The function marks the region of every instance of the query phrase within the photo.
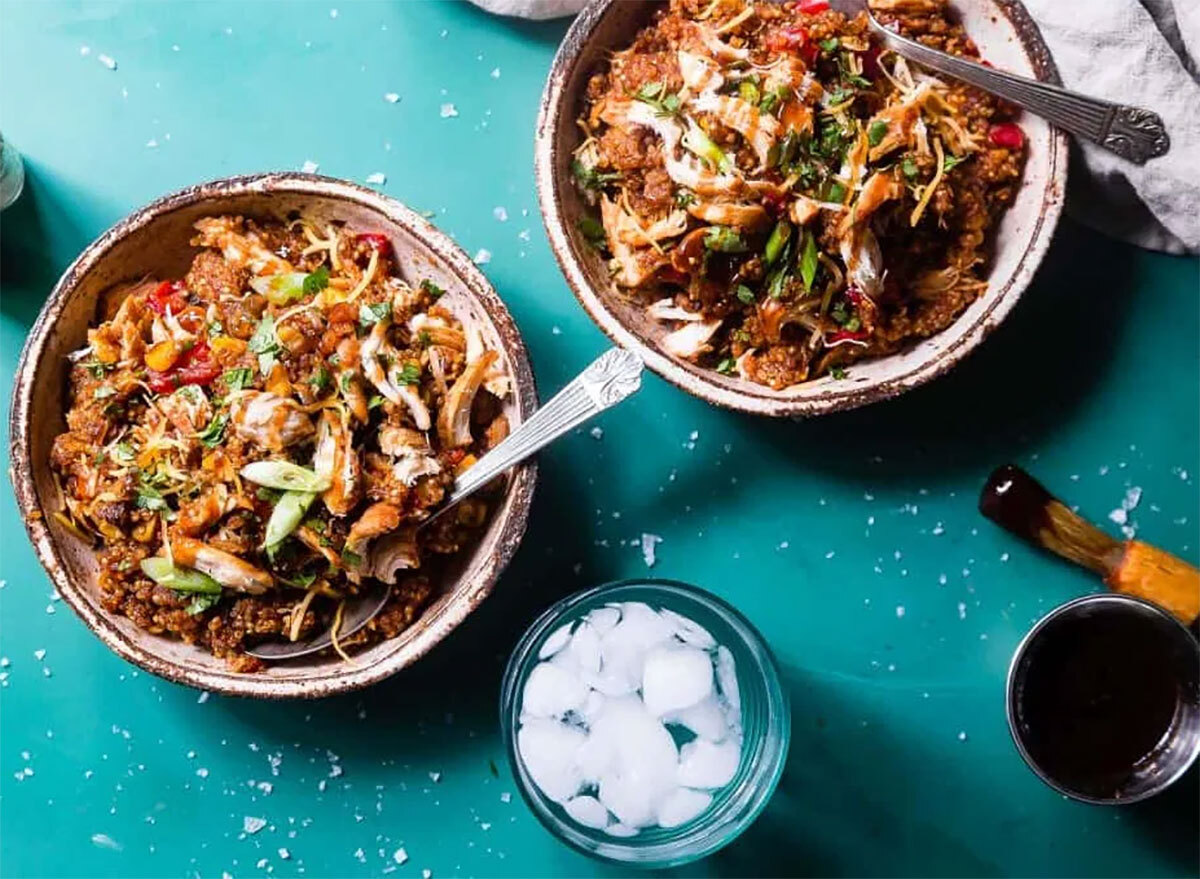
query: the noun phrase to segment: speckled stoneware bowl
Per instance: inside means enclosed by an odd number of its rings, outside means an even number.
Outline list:
[[[855,364],[845,379],[824,378],[778,391],[734,377],[726,377],[661,351],[658,343],[668,329],[645,315],[643,308],[616,288],[601,258],[578,231],[578,219],[590,211],[574,187],[569,169],[572,152],[582,137],[575,120],[580,114],[588,77],[605,63],[606,53],[626,47],[660,4],[627,0],[597,0],[576,18],[553,62],[543,96],[536,135],[536,169],[539,200],[551,246],[572,290],[595,322],[618,344],[638,351],[651,369],[684,390],[722,407],[771,416],[811,416],[856,407],[894,396],[939,376],[960,361],[1002,321],[1028,285],[1049,244],[1062,208],[1067,172],[1067,136],[1040,119],[1025,113],[1020,122],[1029,142],[1027,164],[1019,193],[997,232],[986,292],[943,332],[894,355]],[[951,0],[984,57],[999,68],[1058,83],[1057,70],[1033,20],[1018,0]]]
[[[205,650],[137,628],[128,619],[107,612],[99,602],[94,551],[51,518],[59,503],[47,458],[53,439],[64,427],[69,352],[82,347],[102,293],[111,286],[145,276],[179,277],[185,274],[196,251],[189,243],[193,222],[202,216],[231,213],[260,218],[285,218],[294,211],[322,221],[342,221],[352,230],[383,232],[391,239],[403,277],[432,279],[448,291],[442,302],[481,330],[490,346],[502,353],[516,389],[506,402],[506,413],[514,427],[536,410],[535,386],[525,346],[506,306],[468,256],[445,235],[397,201],[354,184],[314,175],[283,173],[229,178],[195,186],[162,198],[119,222],[83,252],[57,283],[32,329],[20,361],[12,405],[10,443],[16,497],[37,554],[59,592],[90,629],[123,658],[170,680],[221,693],[266,698],[320,697],[371,685],[417,660],[453,630],[488,595],[523,536],[536,478],[536,464],[529,462],[514,471],[480,541],[456,558],[438,585],[438,596],[417,621],[399,636],[354,654],[354,665],[333,656],[314,656],[279,664],[254,674],[236,674]]]

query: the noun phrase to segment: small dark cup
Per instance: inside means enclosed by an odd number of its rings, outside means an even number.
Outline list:
[[[1185,773],[1200,755],[1200,643],[1179,621],[1152,603],[1123,594],[1101,593],[1078,598],[1051,611],[1036,624],[1017,647],[1007,677],[1007,719],[1016,747],[1029,767],[1050,787],[1078,801],[1105,805],[1134,803],[1163,791]]]

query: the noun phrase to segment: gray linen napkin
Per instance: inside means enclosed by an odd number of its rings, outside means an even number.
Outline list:
[[[1175,253],[1200,253],[1200,25],[1200,0],[1092,0],[1088,3],[1059,0],[1024,0],[1051,50],[1065,86],[1116,102],[1151,108],[1163,117],[1171,140],[1170,153],[1138,167],[1096,146],[1075,143],[1067,209],[1075,218],[1106,233],[1147,248]],[[541,19],[575,14],[587,0],[471,0],[479,6],[499,14]]]

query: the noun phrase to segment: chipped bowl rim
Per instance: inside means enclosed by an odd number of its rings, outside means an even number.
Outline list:
[[[504,344],[514,384],[514,405],[523,421],[537,409],[537,392],[527,349],[513,316],[485,276],[459,244],[397,199],[349,181],[304,172],[268,172],[219,178],[171,192],[119,220],[82,251],[65,270],[50,293],[31,328],[16,368],[9,423],[10,474],[20,514],[37,557],[60,595],[94,634],[119,657],[169,681],[221,694],[269,699],[320,698],[357,690],[378,682],[419,660],[456,628],[491,592],[524,536],[537,478],[537,463],[532,459],[514,469],[497,515],[504,518],[491,541],[477,543],[474,553],[487,553],[485,561],[456,582],[463,593],[423,626],[424,611],[410,628],[422,627],[410,640],[370,665],[340,664],[314,670],[311,676],[286,679],[271,678],[268,673],[243,673],[192,667],[144,646],[146,639],[178,640],[139,629],[128,635],[117,626],[116,615],[86,601],[82,593],[90,586],[74,582],[63,562],[37,493],[30,436],[38,377],[36,367],[53,338],[65,307],[83,280],[120,241],[170,212],[215,198],[259,195],[288,194],[344,201],[376,213],[413,236],[423,250],[441,259],[486,313]]]
[[[570,176],[555,171],[561,162],[555,136],[565,114],[574,112],[567,86],[611,7],[628,0],[593,0],[573,21],[554,57],[541,98],[535,134],[535,182],[545,230],[561,272],[578,301],[599,328],[618,345],[636,351],[652,371],[681,390],[722,408],[771,417],[807,417],[847,410],[890,399],[943,375],[965,358],[1005,319],[1033,278],[1049,246],[1062,211],[1065,198],[1069,154],[1067,133],[1050,125],[1047,180],[1025,248],[1008,278],[991,296],[991,302],[957,338],[902,374],[841,389],[827,388],[805,397],[788,392],[795,388],[778,391],[744,380],[732,387],[699,370],[693,371],[634,332],[607,306],[608,293],[591,285],[567,228],[567,212],[562,198]],[[1057,67],[1035,21],[1019,0],[957,0],[990,7],[1010,22],[1019,44],[1039,80],[1061,85]],[[943,333],[964,318],[961,314]]]

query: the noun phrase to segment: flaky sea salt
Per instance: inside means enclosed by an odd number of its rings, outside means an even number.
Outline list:
[[[389,103],[394,104],[400,101],[400,95],[394,92],[390,92],[384,94],[384,100]]]
[[[316,173],[319,168],[319,163],[313,161],[307,158],[301,166],[301,171],[304,173]]]
[[[480,248],[476,252],[472,260],[478,265],[486,265],[491,261],[492,255],[491,251],[484,248]]]
[[[641,549],[644,563],[649,568],[653,567],[656,563],[656,547],[664,540],[661,536],[649,533],[642,533],[640,540]]]
[[[381,172],[375,172],[368,175],[365,179],[366,183],[381,185],[386,183],[387,179],[386,175]]]
[[[441,104],[439,112],[440,117],[444,119],[457,117],[459,114],[455,104],[449,102]]]

